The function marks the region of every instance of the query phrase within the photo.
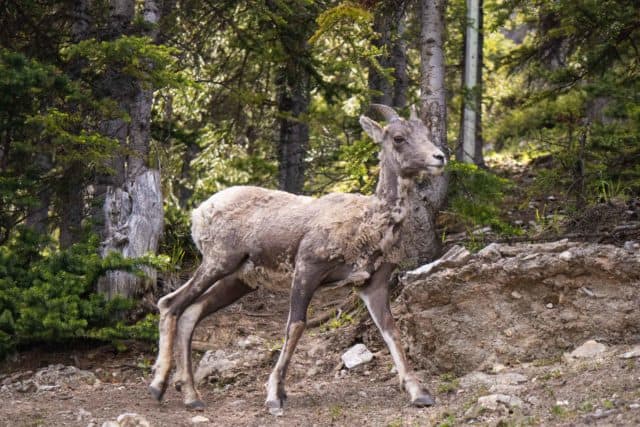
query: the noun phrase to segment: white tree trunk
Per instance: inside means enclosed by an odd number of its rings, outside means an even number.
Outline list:
[[[482,163],[481,146],[478,142],[478,134],[481,103],[481,97],[479,92],[480,62],[482,45],[479,32],[481,21],[481,0],[467,0],[467,22],[465,38],[464,84],[463,116],[461,134],[461,150],[457,159],[466,163]]]
[[[444,13],[446,6],[446,0],[421,0],[421,20],[422,24],[420,41],[421,47],[421,112],[422,118],[430,131],[432,140],[448,155],[449,151],[447,143],[446,122],[447,118],[446,111],[446,97],[445,74],[444,43],[443,39],[445,26],[444,19]],[[444,205],[448,183],[448,174],[431,178],[430,183],[426,188],[425,196],[434,210],[438,210]]]
[[[444,31],[444,13],[446,0],[420,0],[420,16],[422,25],[420,42],[421,52],[421,118],[429,130],[431,139],[448,155],[446,136],[445,67],[443,39]],[[436,232],[435,221],[437,213],[445,204],[448,181],[448,174],[437,177],[431,177],[426,181],[419,184],[411,196],[414,200],[412,204],[416,209],[410,213],[403,225],[403,245],[405,252],[407,266],[421,264],[432,260],[440,253],[440,242]]]

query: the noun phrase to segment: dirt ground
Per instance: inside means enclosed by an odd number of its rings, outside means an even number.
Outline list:
[[[287,382],[288,399],[283,417],[273,417],[263,407],[266,381],[280,342],[287,308],[286,296],[264,294],[260,291],[206,320],[198,329],[195,338],[199,345],[216,349],[228,349],[250,336],[260,338],[251,358],[243,361],[240,367],[217,379],[213,378],[198,387],[207,406],[203,412],[188,411],[183,406],[180,394],[170,387],[162,403],[155,402],[147,392],[146,387],[155,354],[153,347],[130,343],[118,352],[111,346],[48,350],[34,349],[5,364],[0,373],[0,426],[98,426],[125,413],[138,413],[153,426],[190,426],[194,416],[206,417],[209,421],[199,425],[231,426],[447,426],[467,424],[482,425],[640,425],[640,359],[633,357],[623,359],[619,355],[630,350],[630,346],[610,346],[596,357],[569,361],[561,357],[493,367],[493,372],[473,372],[461,378],[445,373],[436,376],[419,373],[438,401],[435,407],[421,409],[409,407],[407,395],[400,390],[389,353],[379,341],[365,340],[375,356],[373,361],[349,371],[341,367],[340,355],[351,345],[362,337],[368,327],[347,321],[309,330],[302,339],[291,365]],[[99,381],[67,380],[36,390],[24,386],[37,370],[52,364],[71,365],[95,374]],[[491,406],[478,404],[478,398],[488,395],[512,396],[515,400]],[[336,295],[332,295],[315,305],[318,310]]]

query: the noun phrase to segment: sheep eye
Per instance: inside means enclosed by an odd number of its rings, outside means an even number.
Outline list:
[[[394,143],[399,145],[400,144],[404,143],[406,141],[404,137],[402,136],[395,136],[393,139]]]

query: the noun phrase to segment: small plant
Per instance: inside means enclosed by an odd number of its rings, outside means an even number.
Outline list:
[[[329,412],[330,416],[333,421],[337,420],[341,416],[343,412],[343,408],[339,405],[334,405],[329,408]]]
[[[456,425],[456,421],[455,417],[451,414],[445,414],[445,418],[438,424],[438,427],[452,427]]]
[[[593,404],[589,401],[585,401],[579,406],[579,410],[582,412],[591,412],[595,409],[594,408]]]
[[[608,399],[605,399],[603,403],[603,407],[608,410],[616,408],[614,402]]]
[[[551,371],[546,373],[540,377],[541,380],[546,381],[550,380],[551,379],[557,379],[562,377],[562,372],[559,370],[555,369]]]
[[[568,415],[568,411],[567,410],[564,406],[558,405],[554,405],[551,409],[551,414],[559,418],[564,418]]]
[[[437,388],[437,392],[441,394],[450,393],[456,391],[459,387],[459,380],[451,373],[446,373],[440,376],[440,381],[441,381]]]

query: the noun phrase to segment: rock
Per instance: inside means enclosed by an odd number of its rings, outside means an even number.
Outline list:
[[[147,419],[140,415],[136,413],[123,413],[117,417],[117,422],[120,427],[151,427],[151,425]]]
[[[96,376],[92,372],[80,369],[74,366],[67,366],[60,364],[56,365],[50,365],[37,371],[32,378],[37,384],[39,390],[47,391],[62,387],[76,389],[84,385],[89,385],[93,386],[97,380]],[[53,388],[49,386],[54,386]]]
[[[633,241],[626,241],[624,244],[624,249],[630,252],[634,252],[638,247],[638,243],[637,243]]]
[[[567,262],[573,259],[573,255],[571,251],[567,250],[559,254],[559,259],[560,259]]]
[[[311,377],[317,375],[320,371],[320,369],[316,366],[312,366],[312,367],[308,369],[307,374],[308,377]]]
[[[191,422],[192,424],[196,424],[209,423],[210,422],[209,418],[199,415],[198,415],[191,418]]]
[[[118,422],[114,421],[105,421],[102,425],[101,427],[120,427],[120,425]]]
[[[491,243],[479,251],[478,250],[477,256],[481,257],[485,259],[494,261],[501,258],[502,256],[499,250],[499,244],[495,243]]]
[[[35,381],[31,379],[27,379],[27,380],[22,381],[12,384],[11,387],[12,388],[16,391],[22,393],[36,392],[37,391],[39,386],[38,385]]]
[[[598,342],[594,340],[589,340],[584,343],[569,354],[570,357],[576,359],[588,359],[593,358],[607,350],[607,346]]]
[[[255,335],[250,335],[246,337],[241,339],[237,342],[238,347],[243,348],[241,349],[254,348],[263,345],[265,340]]]
[[[611,337],[612,342],[637,342],[637,329],[627,326],[640,324],[640,291],[640,257],[621,248],[609,245],[563,240],[547,243],[494,244],[482,254],[470,254],[465,261],[451,267],[438,259],[411,274],[401,276],[404,287],[392,306],[409,356],[415,360],[419,368],[431,375],[449,371],[460,378],[470,372],[489,369],[496,362],[545,359],[554,360],[584,343],[586,337]],[[569,264],[559,256],[568,250],[572,257]],[[558,296],[553,300],[544,300],[547,295]],[[508,329],[512,332],[510,337],[503,332]],[[553,304],[552,310],[546,308],[547,303]]]
[[[628,405],[629,409],[640,409],[640,403],[633,403]]]
[[[225,378],[231,376],[232,378],[231,372],[238,364],[237,360],[231,360],[227,358],[227,355],[224,350],[217,350],[215,351],[209,350],[202,357],[194,375],[194,379],[198,385],[206,378],[212,375],[214,375]]]
[[[547,309],[553,309],[554,306],[553,303],[547,303],[546,306]]]
[[[601,419],[609,416],[614,414],[618,411],[615,409],[604,410],[599,408],[594,412],[590,414],[585,415],[584,417],[586,418],[597,419]]]
[[[76,421],[81,421],[85,418],[91,418],[92,415],[91,412],[87,411],[83,408],[79,408],[77,412],[76,419]]]
[[[631,350],[620,355],[619,357],[623,359],[627,359],[636,358],[640,357],[640,345],[635,345]]]
[[[494,411],[498,410],[501,406],[508,408],[522,407],[523,403],[521,399],[515,396],[508,395],[502,394],[492,394],[488,395],[479,397],[477,402],[480,408],[488,410]]]
[[[521,387],[521,385],[527,382],[528,378],[524,375],[517,373],[500,373],[497,375],[490,375],[480,372],[473,372],[460,378],[460,385],[464,388],[468,388],[480,386],[490,387],[492,392],[496,392],[507,391],[511,392],[516,391]]]
[[[511,385],[515,385],[522,384],[528,381],[528,379],[525,375],[517,373],[503,373],[496,376],[496,383],[498,384]]]
[[[495,374],[502,372],[506,369],[505,365],[498,363],[497,363],[493,365],[491,371]]]
[[[487,226],[487,227],[480,228],[473,231],[472,234],[475,235],[481,235],[489,233],[492,231],[491,227]]]
[[[350,369],[369,362],[373,359],[373,355],[367,348],[364,344],[360,343],[355,345],[345,352],[341,357],[342,360],[347,368]]]

